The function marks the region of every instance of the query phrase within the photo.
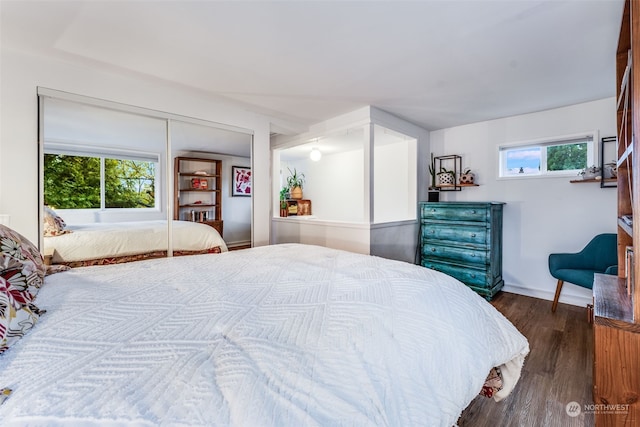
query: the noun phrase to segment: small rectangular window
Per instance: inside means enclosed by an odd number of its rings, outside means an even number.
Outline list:
[[[155,188],[159,163],[157,159],[151,160],[122,157],[116,158],[112,155],[95,155],[52,153],[44,153],[44,201],[46,205],[61,209],[149,208],[156,208]]]
[[[597,138],[595,132],[586,135],[563,137],[516,144],[506,144],[499,147],[500,165],[499,177],[559,176],[566,176],[577,175],[582,169],[595,164],[595,157],[594,142]]]

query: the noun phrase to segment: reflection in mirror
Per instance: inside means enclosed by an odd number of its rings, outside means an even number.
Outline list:
[[[251,165],[251,152],[252,136],[247,134],[171,119],[171,155],[174,160],[174,203],[173,218],[181,222],[175,226],[185,227],[184,221],[204,224],[217,230],[221,234],[229,249],[251,246],[251,193],[245,194],[250,197],[234,196],[232,190],[233,177],[232,171],[235,166],[250,171]],[[175,228],[172,236],[174,243],[177,237]]]
[[[252,138],[250,134],[164,117],[156,117],[153,111],[133,107],[120,109],[118,105],[105,101],[87,103],[41,95],[40,104],[43,177],[43,253],[51,256],[53,263],[75,266],[120,262],[163,256],[225,251],[229,247],[243,247],[251,245],[251,199],[230,197],[231,166],[243,166],[250,170]],[[174,212],[179,202],[174,183],[177,171],[175,158],[181,156],[218,160],[218,169],[206,171],[194,166],[192,171],[206,174],[197,176],[200,186],[191,203],[199,206],[188,211],[206,211],[195,221],[184,221],[185,217]],[[204,194],[214,196],[211,203],[205,203]],[[218,240],[202,238],[213,233]]]
[[[166,255],[168,248],[165,173],[163,166],[166,162],[166,125],[164,120],[66,100],[44,97],[41,102],[43,151],[44,206],[43,219],[44,253],[52,256],[52,262],[74,266],[110,262],[119,257],[146,257]]]

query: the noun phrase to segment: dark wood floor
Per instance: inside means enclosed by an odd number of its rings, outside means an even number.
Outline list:
[[[534,298],[501,292],[491,303],[512,322],[528,339],[531,351],[526,360],[520,380],[513,392],[507,398],[500,402],[478,396],[463,413],[459,421],[459,426],[487,427],[556,426],[561,427],[594,425],[593,415],[582,413],[576,417],[569,417],[564,409],[569,402],[577,402],[582,406],[593,403],[592,393],[593,331],[587,321],[586,308],[560,304],[555,313],[551,313],[551,302]]]

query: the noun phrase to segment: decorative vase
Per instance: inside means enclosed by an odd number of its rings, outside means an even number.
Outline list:
[[[460,176],[460,183],[463,184],[474,184],[475,177],[473,173],[465,173]]]
[[[292,199],[299,200],[303,198],[303,192],[301,187],[294,187],[291,189],[291,193],[290,195]]]
[[[439,184],[440,186],[445,185],[453,185],[454,183],[454,179],[452,174],[448,173],[441,173],[437,175],[438,177]]]

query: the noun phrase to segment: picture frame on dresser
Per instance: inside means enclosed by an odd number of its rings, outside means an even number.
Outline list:
[[[252,191],[252,175],[250,167],[236,166],[232,166],[232,196],[244,196],[248,197],[251,196]]]

